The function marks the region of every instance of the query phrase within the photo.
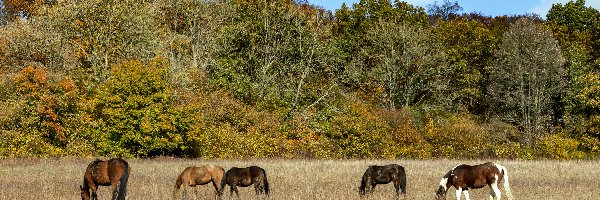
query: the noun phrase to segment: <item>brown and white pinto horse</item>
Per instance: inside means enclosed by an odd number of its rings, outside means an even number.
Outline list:
[[[492,200],[495,196],[496,200],[501,200],[501,193],[498,187],[498,182],[504,180],[504,188],[509,200],[513,200],[514,199],[510,191],[508,173],[507,169],[505,167],[495,163],[488,162],[478,165],[471,166],[465,164],[457,166],[451,170],[441,179],[439,187],[436,194],[436,199],[439,200],[446,199],[446,193],[450,186],[454,186],[456,189],[456,196],[457,200],[460,200],[461,194],[462,192],[465,196],[466,200],[469,200],[469,196],[468,189],[475,189],[484,187],[489,184],[490,188],[490,200]]]

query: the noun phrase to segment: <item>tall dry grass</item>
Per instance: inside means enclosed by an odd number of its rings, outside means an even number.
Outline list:
[[[396,163],[405,167],[408,179],[407,199],[432,199],[440,179],[450,168],[462,163],[475,164],[483,161],[467,160],[297,160],[266,159],[262,160],[193,160],[171,159],[135,159],[129,161],[132,170],[128,187],[127,199],[170,199],[176,177],[186,166],[211,164],[223,166],[226,170],[233,166],[244,166],[257,165],[266,169],[271,189],[271,199],[359,199],[357,188],[362,174],[368,165]],[[516,199],[555,199],[559,200],[570,199],[599,199],[600,161],[498,161],[508,168],[512,192]],[[91,159],[9,159],[0,161],[0,199],[79,199],[79,188],[85,168]],[[394,199],[393,186],[389,184],[376,187],[375,193],[368,199]],[[214,199],[214,189],[209,184],[199,188],[197,199]],[[471,190],[471,199],[488,199],[488,188]],[[255,199],[253,188],[239,188],[241,199]],[[100,187],[99,199],[110,199],[108,187]],[[448,199],[454,199],[454,189],[448,191]],[[230,199],[227,186],[225,199]]]

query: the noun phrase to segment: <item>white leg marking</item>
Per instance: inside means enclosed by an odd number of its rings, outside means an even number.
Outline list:
[[[465,197],[466,200],[470,200],[469,195],[469,194],[468,190],[464,190],[463,193]]]
[[[457,200],[460,200],[462,190],[463,189],[459,187],[458,189],[457,187],[456,194]]]

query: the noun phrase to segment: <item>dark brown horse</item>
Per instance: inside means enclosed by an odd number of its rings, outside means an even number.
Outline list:
[[[508,198],[510,200],[514,199],[510,191],[508,175],[508,171],[505,167],[495,163],[488,162],[486,163],[472,166],[468,165],[461,165],[457,166],[448,172],[446,174],[440,181],[440,185],[436,193],[436,199],[441,200],[446,199],[446,193],[450,186],[454,186],[456,189],[456,196],[457,200],[460,200],[461,192],[464,194],[466,199],[469,200],[469,196],[468,189],[475,189],[484,187],[489,184],[490,188],[490,199],[496,198],[497,200],[501,199],[501,193],[498,187],[498,182],[504,180],[504,188]]]
[[[173,200],[178,199],[179,195],[179,190],[182,184],[184,185],[183,192],[184,190],[184,195],[187,194],[187,190],[192,187],[197,196],[197,185],[204,185],[212,182],[216,192],[216,197],[221,197],[219,191],[224,174],[224,169],[219,166],[208,165],[210,166],[205,166],[195,167],[197,166],[188,167],[182,172],[181,172],[176,181],[175,186],[173,192]]]
[[[234,167],[230,169],[225,173],[225,177],[221,183],[219,194],[223,194],[223,191],[226,184],[230,186],[230,196],[232,196],[234,191],[239,198],[237,186],[243,187],[247,187],[254,184],[255,191],[257,196],[261,194],[269,195],[269,185],[267,180],[267,176],[265,170],[259,167],[255,166],[251,166],[246,168],[240,168]]]
[[[80,185],[82,200],[90,200],[90,188],[91,190],[91,197],[93,200],[97,200],[97,190],[99,185],[104,186],[111,186],[112,190],[112,200],[125,200],[127,183],[130,171],[129,165],[125,160],[118,158],[114,158],[107,161],[98,160],[98,159],[90,163],[87,167],[84,176],[82,185]]]
[[[402,166],[395,164],[389,164],[391,165],[380,166],[374,165],[370,165],[364,173],[362,177],[361,183],[359,189],[359,193],[362,198],[366,193],[373,193],[374,189],[377,184],[385,184],[393,182],[396,193],[396,198],[400,198],[401,193],[404,197],[406,193],[406,177],[405,170]]]

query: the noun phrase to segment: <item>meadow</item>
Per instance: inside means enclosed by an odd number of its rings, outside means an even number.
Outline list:
[[[223,160],[163,159],[130,159],[131,173],[128,186],[127,199],[131,200],[144,199],[170,199],[176,177],[187,166],[212,164],[221,166],[226,170],[234,166],[246,166],[255,165],[263,167],[266,171],[271,189],[270,199],[360,199],[357,188],[362,174],[368,165],[397,163],[405,167],[408,179],[406,199],[432,199],[442,176],[450,169],[461,163],[474,164],[485,162],[481,160],[309,160],[299,159],[295,160],[273,159]],[[519,161],[505,160],[497,162],[507,167],[512,192],[516,199],[542,199],[546,200],[581,199],[598,199],[600,171],[600,161]],[[0,159],[0,200],[27,199],[80,199],[79,187],[85,168],[92,159],[60,158],[62,159]],[[367,199],[394,199],[393,185],[378,185],[374,194]],[[199,187],[199,195],[192,199],[214,199],[214,190],[210,184]],[[472,199],[488,199],[488,187],[470,191]],[[253,188],[239,188],[241,199],[256,199]],[[98,192],[99,199],[110,199],[108,187],[101,187]],[[447,199],[454,199],[454,189],[449,189]],[[229,199],[229,187],[226,187],[225,199]],[[505,192],[501,185],[501,191]]]

